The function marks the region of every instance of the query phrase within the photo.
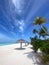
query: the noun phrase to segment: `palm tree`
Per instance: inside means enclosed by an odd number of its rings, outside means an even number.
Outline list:
[[[36,21],[32,23],[35,25],[40,25],[45,23],[47,21],[45,19],[41,17],[37,17],[35,20]]]
[[[39,34],[41,36],[44,38],[47,36],[48,31],[47,28],[44,25],[43,28],[40,29]],[[44,28],[44,29],[43,28]]]
[[[46,23],[46,20],[45,19],[41,17],[38,17],[34,20],[36,21],[32,23],[35,25],[40,25],[41,28],[49,35],[45,29],[42,25],[42,24]]]

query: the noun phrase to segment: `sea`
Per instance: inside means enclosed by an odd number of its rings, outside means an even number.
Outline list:
[[[14,44],[18,44],[15,42],[0,42],[0,46],[9,45]]]

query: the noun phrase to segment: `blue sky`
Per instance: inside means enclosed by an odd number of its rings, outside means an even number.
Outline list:
[[[29,40],[29,38],[34,36],[34,34],[32,32],[33,29],[35,28],[33,24],[32,23],[35,19],[37,16],[44,17],[47,21],[48,22],[44,25],[48,27],[46,28],[49,28],[49,0],[0,0],[0,42],[12,42],[10,41],[15,42],[17,39],[21,39],[22,38],[26,40]]]

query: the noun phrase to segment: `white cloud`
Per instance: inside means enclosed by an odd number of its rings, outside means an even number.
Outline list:
[[[22,0],[12,0],[14,5],[17,9],[20,9],[21,5],[20,7],[20,1]]]
[[[24,29],[21,25],[19,28],[21,33],[22,31],[23,33]]]
[[[18,22],[21,26],[24,26],[25,25],[24,20],[22,20]]]
[[[15,26],[18,27],[19,31],[23,33],[25,27],[25,23],[24,20],[15,20]]]
[[[23,0],[12,0],[13,3],[15,7],[16,12],[18,10],[19,13],[21,13],[23,8],[22,4],[23,2]]]
[[[20,32],[22,32],[23,33],[25,25],[24,21],[22,20],[18,22],[19,24],[19,28]]]

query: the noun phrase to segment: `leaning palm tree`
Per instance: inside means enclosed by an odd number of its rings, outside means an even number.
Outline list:
[[[35,25],[40,25],[41,28],[47,33],[47,32],[43,26],[41,25],[47,22],[46,21],[45,19],[41,17],[38,17],[34,20],[36,21],[32,23]]]
[[[43,28],[40,29],[39,34],[41,36],[44,38],[47,36],[48,31],[47,28],[44,25]],[[43,28],[44,28],[44,29]]]
[[[32,23],[35,25],[40,25],[45,23],[47,21],[45,19],[41,17],[37,17],[35,20],[36,21]]]

